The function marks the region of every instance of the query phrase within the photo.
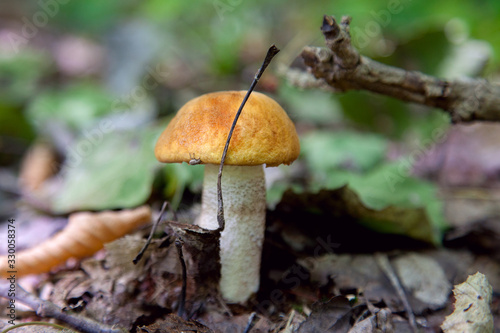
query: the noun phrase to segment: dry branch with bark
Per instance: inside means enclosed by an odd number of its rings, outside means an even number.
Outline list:
[[[85,333],[125,333],[125,330],[117,327],[111,327],[99,323],[95,321],[77,314],[65,311],[54,304],[48,301],[43,300],[24,290],[21,286],[17,285],[15,291],[15,305],[19,302],[24,304],[36,312],[37,315],[43,318],[54,318],[61,321],[78,330]],[[8,299],[12,299],[10,295],[8,283],[2,283],[0,286],[0,297]]]
[[[483,79],[464,78],[453,80],[441,79],[415,71],[408,71],[380,63],[361,55],[351,44],[350,27],[350,17],[344,16],[339,24],[332,16],[325,15],[321,29],[326,41],[327,48],[311,47],[305,47],[301,55],[310,72],[318,79],[323,80],[337,92],[344,92],[350,90],[365,90],[385,95],[409,102],[440,108],[448,112],[454,122],[467,122],[477,120],[500,121],[500,85],[491,83]]]

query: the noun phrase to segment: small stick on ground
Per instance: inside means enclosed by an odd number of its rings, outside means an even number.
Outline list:
[[[158,225],[161,220],[164,213],[168,205],[168,204],[166,200],[163,204],[159,214],[158,218],[155,223],[154,223],[150,233],[146,242],[135,258],[133,259],[133,263],[136,264],[140,261],[145,252],[149,246],[152,240],[153,236],[156,231]]]
[[[229,317],[233,317],[234,315],[233,313],[226,303],[222,298],[220,294],[220,293],[214,296],[216,297],[217,302],[223,310],[223,314],[229,316]]]
[[[123,333],[127,330],[106,326],[108,325],[101,324],[91,319],[67,312],[63,312],[63,310],[51,302],[43,300],[25,291],[21,286],[17,285],[16,290],[16,295],[15,300],[26,305],[35,311],[38,316],[48,318],[54,318],[63,322],[64,322],[73,328],[84,333]],[[8,292],[9,288],[9,284],[0,284],[0,296],[9,299]]]
[[[290,312],[290,314],[285,326],[285,328],[281,331],[284,333],[290,333],[292,332],[294,327],[293,326],[292,324],[296,311],[292,309]]]
[[[10,331],[15,330],[18,328],[28,326],[45,326],[50,327],[63,332],[64,333],[78,333],[66,327],[52,323],[45,322],[39,321],[33,321],[31,322],[26,322],[13,325],[2,331],[0,332],[2,333],[6,333]]]
[[[177,210],[173,209],[171,205],[170,207],[172,208],[172,219],[174,222],[178,222],[178,219]]]
[[[225,222],[224,218],[223,205],[221,185],[222,173],[224,163],[231,138],[235,127],[242,110],[248,99],[250,95],[254,89],[265,70],[268,66],[273,58],[280,50],[273,44],[269,49],[263,62],[261,66],[257,72],[252,83],[239,108],[236,114],[229,132],[228,136],[223,152],[219,169],[217,186],[218,206],[217,218],[219,226],[219,230],[222,231],[224,230]]]
[[[250,316],[249,317],[246,328],[245,329],[243,332],[244,333],[248,333],[255,325],[257,321],[255,319],[257,315],[256,312],[252,312]]]
[[[183,243],[182,239],[179,237],[175,240],[175,245],[177,249],[178,254],[182,269],[182,287],[179,301],[179,305],[177,314],[179,317],[183,317],[185,310],[185,304],[187,284],[187,270],[185,261],[183,255],[182,246],[183,248]]]
[[[409,323],[413,332],[416,333],[419,331],[413,311],[407,298],[404,290],[400,283],[398,278],[392,267],[386,254],[376,253],[374,257],[379,267],[386,276],[387,276],[402,302],[408,317]]]

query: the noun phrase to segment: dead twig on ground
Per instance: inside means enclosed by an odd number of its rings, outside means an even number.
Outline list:
[[[16,288],[16,293],[15,300],[26,305],[35,311],[38,316],[46,318],[54,318],[67,324],[77,330],[86,333],[123,333],[127,331],[125,330],[101,324],[91,319],[67,312],[63,312],[63,310],[51,302],[43,300],[25,291],[21,286],[17,285]],[[9,284],[0,284],[0,297],[11,299],[8,296]]]
[[[332,16],[325,15],[321,29],[326,40],[327,48],[311,47],[305,47],[301,55],[310,72],[318,79],[323,80],[337,92],[343,92],[351,90],[365,90],[385,95],[409,102],[440,108],[448,112],[454,122],[467,122],[477,120],[500,121],[500,85],[491,83],[483,79],[461,79],[451,80],[441,79],[415,71],[408,71],[380,63],[361,55],[351,44],[350,27],[351,17],[344,16],[339,24]]]
[[[182,318],[184,314],[185,310],[186,291],[187,287],[187,269],[186,264],[184,259],[182,247],[183,247],[183,242],[182,240],[179,236],[175,241],[175,245],[177,249],[179,260],[181,264],[182,270],[182,287],[180,297],[178,310],[177,315]]]
[[[161,220],[168,205],[168,201],[165,201],[162,206],[159,215],[157,219],[153,225],[150,233],[146,242],[135,258],[133,260],[134,265],[136,265],[141,259],[150,244],[158,226]]]
[[[243,332],[244,333],[248,333],[255,325],[257,321],[256,322],[257,313],[253,311],[249,317],[247,324]]]
[[[376,253],[374,257],[377,264],[382,271],[387,277],[396,291],[399,297],[402,302],[404,307],[407,314],[409,323],[412,330],[415,333],[419,332],[414,313],[407,298],[404,290],[395,272],[392,267],[388,258],[386,254]]]

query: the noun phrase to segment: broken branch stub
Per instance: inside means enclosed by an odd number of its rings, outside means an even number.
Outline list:
[[[333,16],[324,16],[323,23],[321,29],[324,35],[327,48],[312,47],[308,46],[303,49],[301,55],[310,72],[318,79],[322,79],[337,92],[343,92],[351,90],[365,90],[399,99],[405,101],[439,108],[449,113],[454,122],[467,122],[476,120],[491,121],[500,121],[500,85],[481,79],[464,78],[453,80],[440,79],[417,71],[409,71],[377,62],[369,58],[360,55],[351,43],[351,39],[349,31],[350,18],[346,16],[338,24]]]

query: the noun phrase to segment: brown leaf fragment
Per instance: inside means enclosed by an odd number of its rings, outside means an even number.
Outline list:
[[[476,274],[469,276],[465,282],[455,286],[453,292],[455,296],[455,310],[451,315],[447,316],[441,327],[444,333],[492,333],[494,328],[492,314],[490,308],[492,297],[492,288],[485,275],[478,272]]]
[[[197,295],[201,298],[208,295],[218,293],[218,287],[220,275],[219,240],[221,234],[215,230],[206,230],[195,225],[169,222],[165,230],[166,233],[170,235],[174,234],[182,239],[184,243],[183,248],[185,260],[188,270],[187,275],[193,278],[197,286]]]
[[[186,315],[196,315],[199,310],[206,310],[210,306],[217,303],[213,301],[217,293],[219,271],[218,232],[205,230],[196,226],[165,221],[164,228],[166,235],[153,239],[143,258],[135,266],[132,261],[144,244],[145,238],[140,232],[128,235],[106,245],[105,259],[92,258],[82,261],[80,274],[65,282],[64,278],[55,283],[53,294],[58,296],[58,303],[65,307],[69,303],[85,302],[83,314],[100,322],[121,327],[135,331],[135,326],[148,325],[165,318],[165,314],[174,312],[178,309],[182,283],[182,277],[179,258],[174,242],[179,236],[184,241],[183,251],[187,269]]]
[[[348,300],[342,296],[337,296],[326,302],[318,302],[312,305],[312,311],[309,317],[300,326],[297,332],[300,333],[318,333],[333,332],[337,333],[348,332],[351,327],[350,321],[352,314],[352,308]]]
[[[46,291],[47,299],[58,306],[64,308],[73,303],[72,300],[79,301],[84,298],[84,294],[91,290],[91,282],[85,273],[80,270],[74,271],[66,272],[61,279],[57,282],[56,287],[48,285],[49,292]]]
[[[0,257],[0,276],[7,276],[9,270],[16,270],[18,276],[48,272],[54,267],[63,263],[70,258],[82,258],[93,254],[103,248],[104,244],[119,238],[140,226],[149,223],[151,219],[151,210],[149,206],[142,206],[136,209],[117,211],[107,211],[95,213],[87,212],[80,212],[71,214],[67,225],[61,232],[34,247],[17,253],[15,267],[7,267],[8,260],[6,256]]]
[[[213,333],[214,331],[198,322],[195,320],[185,320],[178,316],[173,314],[168,314],[166,319],[147,326],[142,326],[137,328],[136,333],[182,333],[186,332],[201,333]]]
[[[414,208],[390,205],[380,209],[375,209],[367,206],[356,192],[347,185],[334,190],[327,190],[323,189],[315,193],[296,193],[291,190],[285,191],[280,203],[276,207],[275,213],[281,214],[280,219],[293,221],[291,225],[296,225],[305,234],[315,239],[330,234],[334,242],[338,243],[338,251],[384,251],[397,248],[406,248],[420,246],[425,242],[431,243],[435,241],[436,233],[425,209],[421,207]],[[301,221],[306,221],[301,225]]]

